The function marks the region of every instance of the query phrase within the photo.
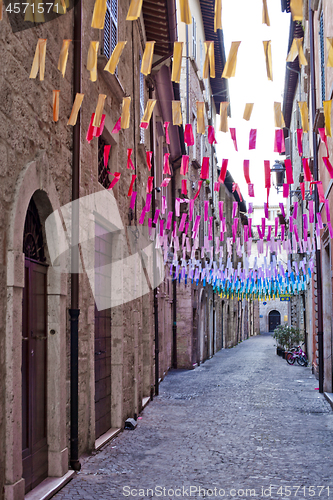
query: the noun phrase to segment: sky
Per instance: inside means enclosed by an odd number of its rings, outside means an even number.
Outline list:
[[[229,79],[229,86],[231,109],[231,117],[228,121],[229,127],[235,127],[239,152],[236,152],[229,133],[217,132],[217,152],[220,165],[224,158],[229,159],[228,168],[234,179],[239,185],[247,203],[262,204],[266,199],[266,191],[264,187],[264,160],[270,160],[272,167],[275,160],[279,158],[279,154],[274,152],[274,136],[275,132],[273,106],[275,101],[282,105],[290,20],[290,14],[282,13],[280,0],[267,0],[268,11],[270,19],[270,28],[262,23],[262,0],[222,0],[222,24],[227,58],[232,41],[241,41],[238,52],[236,72],[235,77]],[[264,51],[262,41],[272,40],[273,82],[268,80],[266,70]],[[254,186],[255,198],[249,198],[243,171],[243,159],[250,159],[250,178]],[[257,139],[256,150],[248,151],[250,128],[257,129]],[[245,103],[255,103],[250,121],[244,121],[243,116]],[[282,193],[278,195],[272,185],[269,200],[270,204],[275,204],[283,201]],[[275,175],[272,175],[272,182],[275,182]],[[218,131],[219,123],[219,116],[216,128]]]

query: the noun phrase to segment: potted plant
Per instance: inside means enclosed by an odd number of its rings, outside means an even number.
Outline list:
[[[298,328],[292,326],[284,325],[280,325],[274,330],[273,337],[277,343],[277,354],[284,357],[285,352],[289,350],[293,347],[299,345],[304,339],[303,335]]]

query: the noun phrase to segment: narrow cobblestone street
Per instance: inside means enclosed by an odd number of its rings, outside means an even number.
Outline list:
[[[288,485],[291,489],[291,497],[295,496],[297,486],[301,487],[297,493],[297,498],[333,498],[333,411],[323,396],[317,392],[318,383],[311,373],[311,369],[298,366],[290,366],[277,354],[271,335],[262,335],[245,341],[234,348],[218,352],[215,356],[193,371],[171,371],[160,385],[160,395],[146,407],[135,431],[125,431],[84,463],[81,471],[68,485],[55,496],[55,500],[90,499],[152,498],[152,494],[137,491],[161,486],[167,489],[161,491],[161,498],[173,498],[171,489],[182,488],[174,494],[174,498],[199,497],[199,487],[214,498],[221,496],[238,498],[251,496],[277,498],[288,498]],[[318,486],[331,486],[322,490]],[[136,489],[130,494],[129,489]]]

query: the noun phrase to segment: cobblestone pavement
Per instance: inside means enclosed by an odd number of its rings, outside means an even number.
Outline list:
[[[290,366],[276,354],[274,342],[270,335],[262,335],[245,341],[234,348],[221,351],[193,371],[171,371],[160,385],[160,395],[146,407],[135,431],[125,431],[101,450],[84,462],[81,472],[55,496],[56,500],[78,499],[167,498],[197,498],[209,495],[213,498],[237,498],[253,496],[280,499],[289,497],[306,498],[333,498],[333,412],[323,396],[315,388],[319,386],[309,367]]]

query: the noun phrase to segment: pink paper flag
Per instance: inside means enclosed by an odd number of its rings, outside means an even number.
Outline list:
[[[127,197],[128,195],[128,197],[132,195],[133,191],[133,188],[135,180],[137,176],[134,174],[133,173],[131,183],[129,189]]]
[[[175,203],[175,216],[178,217],[180,216],[180,199],[178,198],[176,198]]]
[[[281,212],[282,216],[285,217],[285,213],[284,204],[280,202],[279,205]]]
[[[244,175],[245,181],[246,179],[247,184],[249,184],[251,183],[249,173],[249,160],[244,160],[243,167]]]
[[[197,192],[194,197],[193,199],[195,200],[199,195],[202,185],[203,181],[201,180],[199,180],[198,183],[198,188]]]
[[[152,167],[151,159],[152,161],[153,152],[151,151],[147,151],[146,154],[146,159],[148,170],[151,171]]]
[[[148,213],[150,211],[151,205],[152,194],[150,193],[148,193],[146,197],[145,211]]]
[[[256,129],[252,129],[250,130],[249,139],[249,150],[253,150],[256,149],[256,145],[257,131]]]
[[[283,241],[285,237],[285,226],[283,223],[281,226],[281,240]]]
[[[105,122],[106,116],[105,114],[102,114],[100,126],[98,127],[93,127],[93,136],[98,137],[100,137],[101,136],[104,129]]]
[[[275,238],[277,238],[278,232],[279,218],[277,217],[275,217]]]
[[[109,159],[110,149],[111,149],[111,145],[105,145],[104,148],[104,166],[107,167]]]
[[[215,132],[214,127],[210,125],[208,128],[208,140],[209,144],[216,144],[217,142],[215,138]]]
[[[207,199],[204,203],[204,221],[207,222],[208,218],[208,216],[209,202]]]
[[[209,157],[203,157],[202,164],[201,173],[200,178],[206,180],[204,179],[208,179],[209,175]]]
[[[235,150],[238,151],[236,136],[236,129],[234,128],[230,128],[230,132],[232,140],[234,144]]]
[[[167,174],[171,175],[171,172],[169,163],[169,159],[170,153],[165,153],[164,156],[164,163],[163,174]]]
[[[160,187],[167,187],[169,183],[171,180],[171,178],[165,178],[162,182]]]
[[[326,216],[327,222],[330,222],[331,220],[330,216],[330,212],[329,201],[327,200],[325,200],[325,204]]]
[[[208,239],[210,241],[212,241],[213,238],[212,233],[213,219],[212,215],[210,218],[209,216],[209,222]]]
[[[268,209],[268,205],[265,201],[264,203],[264,210],[265,218],[268,219],[269,217]]]
[[[330,162],[328,157],[324,157],[322,158],[325,165],[329,174],[331,179],[333,179],[333,168],[331,163]]]
[[[109,188],[108,188],[109,190],[113,189],[113,188],[119,180],[121,175],[122,174],[118,172],[114,172],[114,174],[113,172],[114,178],[110,184]]]
[[[266,161],[268,160],[264,161],[264,165],[265,181],[265,188],[268,188],[268,190],[271,186],[271,180],[270,165],[270,161]]]
[[[145,216],[146,214],[145,207],[143,207],[139,221],[139,225],[140,224],[142,225],[144,222]]]
[[[111,132],[113,134],[118,133],[121,129],[121,117],[120,117],[114,126],[114,127]]]
[[[234,219],[236,217],[238,205],[238,202],[233,202],[232,218]]]
[[[184,138],[184,142],[189,146],[193,146],[194,144],[194,138],[193,134],[192,125],[191,124],[187,124],[185,125]]]
[[[186,197],[187,193],[187,181],[186,179],[182,179],[181,182],[182,187],[181,188],[181,194],[185,195]]]
[[[160,212],[160,209],[156,209],[153,221],[154,224],[157,224]]]
[[[86,138],[87,142],[91,142],[91,139],[92,141],[94,135],[93,132],[93,128],[94,130],[93,124],[95,113],[92,113],[91,118],[87,132]]]
[[[146,192],[148,193],[152,193],[153,187],[153,182],[154,178],[153,176],[149,176],[147,182]]]
[[[163,237],[164,233],[164,221],[165,220],[161,219],[159,225],[160,233],[160,237]]]
[[[300,182],[300,188],[303,202],[305,199],[305,184],[304,182]]]
[[[306,233],[308,229],[308,219],[307,214],[303,214],[303,221],[304,233]]]
[[[170,124],[170,122],[164,122],[164,126],[166,139],[166,143],[169,144],[170,144],[170,141],[168,128]]]
[[[222,161],[222,165],[219,177],[219,181],[220,183],[224,183],[227,171],[228,165],[228,159],[223,159]]]
[[[179,228],[179,230],[181,233],[184,229],[185,224],[187,216],[187,214],[185,213],[183,213],[182,216]],[[185,234],[184,235],[185,237]]]
[[[170,230],[171,228],[172,218],[173,216],[173,212],[169,211],[167,219],[166,230]]]
[[[292,216],[295,221],[297,219],[298,205],[298,201],[295,201],[293,205],[294,205],[293,207],[293,211]]]
[[[221,222],[223,218],[223,206],[224,202],[223,201],[219,201],[218,203],[219,209],[219,216]]]
[[[132,151],[133,151],[132,148],[128,148],[130,149],[127,149],[127,169],[130,169],[135,170],[134,164],[133,163],[131,159]]]
[[[307,158],[303,158],[302,163],[303,163],[304,175],[304,181],[309,181],[309,182],[313,181],[312,173],[311,172],[309,167],[309,163]]]
[[[291,161],[290,159],[286,159],[285,161],[286,179],[286,184],[291,185],[289,184],[293,184],[294,180],[293,179],[293,171]]]
[[[186,175],[188,171],[189,161],[189,156],[187,155],[183,155],[182,157],[180,171],[180,175]]]
[[[220,183],[221,182],[217,181],[215,182],[214,183],[214,192],[219,192],[220,188]]]
[[[303,129],[297,129],[297,144],[299,155],[300,156],[304,155],[303,154],[302,137],[303,139]]]
[[[250,184],[252,183],[248,184],[248,195],[251,197],[255,197],[254,188],[254,184]]]
[[[285,183],[284,185],[283,183],[283,196],[284,198],[288,198],[289,194],[289,184]]]
[[[130,207],[133,211],[134,210],[135,204],[137,193],[135,190],[134,192],[132,192],[130,203]]]
[[[314,223],[314,202],[315,201],[311,200],[309,202],[309,223]]]
[[[285,145],[283,129],[276,129],[275,131],[275,135],[274,152],[281,153],[285,152]]]
[[[321,141],[325,144],[327,152],[327,157],[329,157],[329,153],[328,149],[327,138],[325,131],[325,128],[318,128],[318,131],[320,135]]]

